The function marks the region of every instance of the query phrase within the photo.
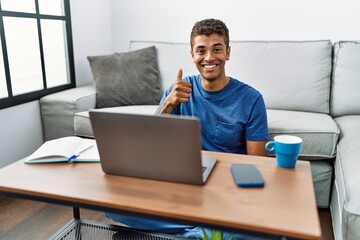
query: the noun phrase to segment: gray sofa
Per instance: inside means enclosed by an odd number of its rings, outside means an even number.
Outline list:
[[[335,239],[360,239],[360,189],[356,186],[360,185],[360,178],[357,173],[360,169],[360,100],[360,42],[338,42],[334,44],[330,41],[323,41],[247,41],[231,42],[231,57],[226,66],[227,74],[253,86],[263,94],[267,109],[271,138],[279,134],[291,134],[301,137],[304,141],[300,159],[309,160],[311,164],[317,204],[321,208],[331,207]],[[85,86],[49,95],[40,99],[44,132],[45,140],[70,135],[93,137],[88,111],[96,108],[96,87],[92,84]],[[198,74],[189,56],[189,44],[155,42],[132,41],[129,50],[141,49],[150,46],[156,46],[161,86],[163,91],[169,87],[176,78],[177,70],[182,67],[185,75]],[[98,111],[132,112],[137,113],[153,114],[157,105],[135,105],[96,109]]]

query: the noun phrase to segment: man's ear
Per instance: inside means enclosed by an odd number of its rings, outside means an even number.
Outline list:
[[[230,58],[231,47],[229,45],[226,51],[226,60],[228,61]]]
[[[192,49],[190,49],[190,54],[193,62],[195,62],[194,59],[194,55]]]

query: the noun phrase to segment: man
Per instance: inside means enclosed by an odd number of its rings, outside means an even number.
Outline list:
[[[165,93],[156,112],[158,114],[172,114],[196,116],[201,121],[202,145],[204,150],[238,153],[265,156],[265,143],[269,136],[265,105],[261,94],[253,88],[235,79],[225,76],[225,63],[230,59],[229,32],[226,26],[222,21],[213,19],[206,19],[196,23],[192,29],[190,42],[192,59],[201,75],[182,78],[183,73],[180,68],[175,82]],[[109,218],[135,228],[173,234],[184,237],[197,238],[203,236],[203,228],[176,224],[159,221],[106,213]],[[209,228],[204,231],[209,232]]]
[[[260,93],[251,87],[230,77],[227,77],[225,73],[225,63],[230,59],[229,32],[225,24],[221,20],[207,19],[197,22],[194,26],[191,35],[191,57],[196,66],[199,71],[200,75],[187,77],[183,81],[182,76],[183,74],[181,69],[179,70],[176,81],[171,88],[166,91],[157,111],[158,114],[166,113],[197,116],[200,120],[202,128],[202,142],[204,150],[239,153],[244,154],[265,156],[266,152],[264,147],[268,136],[268,129],[265,105],[262,97]]]

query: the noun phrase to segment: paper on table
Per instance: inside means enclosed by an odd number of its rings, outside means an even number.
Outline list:
[[[83,139],[83,141],[80,145],[75,151],[75,154],[78,155],[77,160],[99,160],[100,158],[98,151],[97,145],[95,140],[93,139]]]
[[[99,162],[100,160],[95,139],[84,139],[79,137],[73,136],[51,140],[46,142],[38,149],[31,155],[26,159],[25,163],[35,163],[58,162],[62,162],[66,161],[75,162]],[[95,147],[88,148],[93,145]]]

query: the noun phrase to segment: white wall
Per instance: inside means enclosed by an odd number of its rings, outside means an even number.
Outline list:
[[[0,168],[9,164],[31,153],[42,144],[42,131],[40,113],[38,101],[33,101],[25,104],[0,110]]]
[[[87,58],[87,56],[106,54],[112,53],[112,35],[111,30],[112,26],[111,19],[111,0],[71,0],[70,2],[72,23],[73,41],[75,65],[76,77],[77,86],[82,86],[92,82],[92,77]]]
[[[296,40],[329,39],[333,41],[342,40],[360,40],[360,29],[358,24],[360,20],[360,1],[356,0],[231,0],[152,0],[113,0],[112,4],[114,51],[127,51],[129,40],[150,40],[188,42],[191,29],[196,21],[206,18],[217,18],[223,20],[230,29],[230,40]]]
[[[71,0],[71,10],[73,37],[75,67],[77,84],[79,86],[92,82],[91,74],[86,57],[89,55],[94,55],[108,53],[112,52],[111,23],[111,16],[110,12],[111,6],[111,0]],[[9,108],[0,110],[0,168],[28,155],[31,153],[43,143],[39,102],[36,101]]]

